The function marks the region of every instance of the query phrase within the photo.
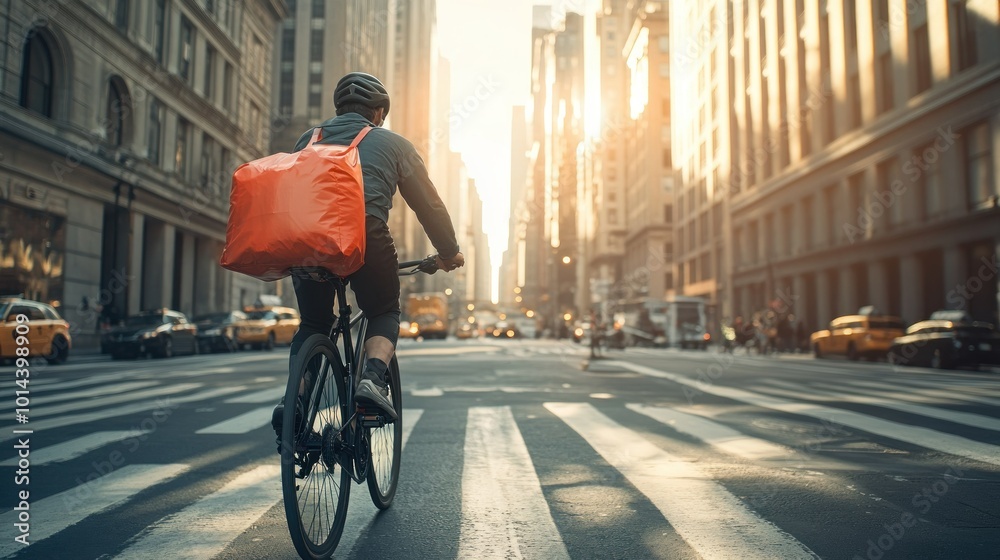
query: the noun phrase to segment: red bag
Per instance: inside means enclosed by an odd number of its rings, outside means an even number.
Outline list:
[[[357,146],[372,127],[365,127],[348,146],[317,144],[322,130],[317,127],[307,147],[295,153],[278,153],[242,165],[235,171],[232,184],[226,243],[220,262],[224,268],[267,281],[277,280],[290,274],[289,269],[295,267],[322,267],[339,276],[347,276],[363,266],[365,249],[365,201],[361,166]]]

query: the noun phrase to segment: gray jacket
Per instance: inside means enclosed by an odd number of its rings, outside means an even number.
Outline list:
[[[449,258],[460,252],[452,220],[429,176],[425,164],[410,141],[390,130],[376,127],[367,134],[358,147],[364,182],[366,213],[387,222],[396,188],[415,214],[441,258]],[[375,126],[358,113],[347,113],[328,120],[318,125],[322,130],[320,144],[349,145],[365,126]],[[314,129],[310,129],[303,134],[295,145],[294,151],[299,151],[308,145]]]

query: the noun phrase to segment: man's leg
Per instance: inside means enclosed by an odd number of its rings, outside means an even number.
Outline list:
[[[357,391],[356,400],[376,406],[395,419],[396,415],[388,398],[388,391],[385,381],[385,374],[393,356],[398,335],[400,317],[398,261],[393,241],[386,224],[380,220],[369,216],[366,223],[367,231],[365,264],[360,270],[351,276],[350,280],[360,308],[364,311],[368,319],[365,347],[367,358]]]
[[[305,279],[294,278],[293,282],[301,318],[299,328],[293,337],[290,350],[290,357],[294,357],[298,352],[306,339],[313,334],[319,333],[328,336],[332,327],[334,319],[333,308],[335,296],[333,285],[328,282],[322,282]],[[272,412],[272,426],[280,439],[283,421],[284,403],[282,399]],[[310,393],[316,372],[310,370],[308,378],[303,378],[299,388],[299,396]]]

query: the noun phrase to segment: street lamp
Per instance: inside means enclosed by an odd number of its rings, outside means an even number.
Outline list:
[[[529,309],[526,313],[526,317],[531,318],[533,318],[535,314],[534,311]]]
[[[572,314],[567,312],[563,315],[563,319],[568,322],[572,320]]]
[[[453,290],[450,288],[446,288],[444,292],[446,294],[444,295],[450,296],[453,294]]]
[[[475,309],[475,305],[471,303],[467,305],[467,309],[468,311],[472,311]]]
[[[563,264],[570,264],[572,260],[570,256],[566,255],[568,256],[564,256],[562,259]]]

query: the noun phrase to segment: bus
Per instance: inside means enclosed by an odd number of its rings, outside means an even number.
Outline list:
[[[706,349],[710,340],[707,327],[706,301],[702,298],[682,296],[678,296],[665,300],[649,298],[625,303],[615,315],[615,323],[619,325],[627,346],[649,346]]]
[[[405,311],[408,319],[412,324],[416,324],[416,334],[426,339],[431,338],[445,339],[449,331],[449,319],[447,294],[441,293],[432,293],[417,293],[409,295]]]

